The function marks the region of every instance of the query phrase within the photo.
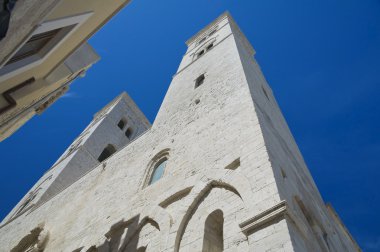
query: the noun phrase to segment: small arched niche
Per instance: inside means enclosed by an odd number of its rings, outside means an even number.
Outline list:
[[[211,213],[207,218],[205,222],[204,232],[203,245],[202,252],[210,252],[208,251],[217,252],[221,252],[224,250],[223,229],[224,220],[223,213],[222,211],[218,209]]]

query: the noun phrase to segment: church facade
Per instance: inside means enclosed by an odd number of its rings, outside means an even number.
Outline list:
[[[213,252],[230,251],[361,251],[331,206],[324,203],[268,85],[254,56],[256,52],[228,13],[224,13],[186,42],[188,48],[174,77],[155,120],[152,126],[127,94],[123,93],[95,115],[91,123],[2,222],[0,228],[0,251],[136,251]]]

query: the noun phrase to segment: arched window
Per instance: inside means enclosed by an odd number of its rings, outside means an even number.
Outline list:
[[[165,158],[163,158],[155,165],[150,179],[149,184],[150,185],[154,183],[160,179],[163,176],[165,169],[167,161],[167,159]]]
[[[204,235],[203,246],[202,251],[205,252],[211,251],[216,252],[221,252],[224,250],[223,231],[223,226],[224,222],[223,213],[221,210],[217,210],[213,212],[207,217],[207,218],[205,222]]]
[[[133,132],[132,128],[129,127],[126,131],[125,134],[125,136],[129,139],[131,139]]]
[[[116,152],[116,148],[113,145],[109,144],[102,152],[98,158],[98,161],[101,162],[102,162]]]

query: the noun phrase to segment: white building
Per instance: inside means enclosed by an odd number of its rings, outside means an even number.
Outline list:
[[[89,1],[67,0],[31,0],[25,1],[5,0],[0,3],[0,132],[0,142],[12,134],[35,115],[41,113],[65,93],[76,78],[84,76],[87,70],[100,58],[86,41],[111,18],[131,0],[93,0]],[[4,16],[10,15],[9,23],[4,21]],[[6,11],[2,11],[3,6],[13,6]],[[6,27],[8,31],[3,35]]]
[[[98,113],[90,124],[62,156],[3,221],[0,228],[1,251],[204,251],[218,252],[227,251],[361,251],[332,208],[324,203],[282,115],[274,97],[254,57],[255,51],[229,15],[225,13],[186,42],[188,49],[174,77],[154,123],[150,125],[128,95],[122,94]]]

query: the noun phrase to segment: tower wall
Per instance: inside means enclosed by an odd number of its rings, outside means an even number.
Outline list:
[[[335,227],[336,234],[326,238],[325,233],[314,219],[328,226],[337,226],[328,213],[276,104],[270,90],[253,58],[254,50],[228,14],[224,14],[188,41],[188,49],[174,77],[153,125],[136,139],[123,147],[104,162],[97,165],[46,202],[13,220],[4,224],[0,229],[0,244],[4,244],[5,251],[22,246],[26,240],[33,245],[44,244],[45,251],[212,251],[324,251],[337,251],[347,245],[350,252],[355,250],[354,245]],[[114,126],[121,114],[112,103],[97,114],[93,122],[84,132],[92,132],[94,141],[108,132],[112,135],[109,139],[121,139],[121,135],[111,130],[107,131],[108,127]],[[311,205],[322,212],[317,215],[308,215],[307,210]],[[84,146],[96,146],[87,135],[83,134]],[[104,129],[98,126],[106,114],[114,120],[110,124],[104,119]],[[56,165],[66,162],[71,154],[67,151]],[[42,232],[35,240],[30,238],[32,233]],[[163,169],[162,176],[156,173],[159,167]],[[327,238],[329,243],[328,248],[322,247]],[[152,181],[153,175],[157,175],[159,179]]]
[[[300,251],[358,251],[358,246],[341,223],[333,218],[334,213],[326,206],[308,169],[278,105],[270,87],[266,81],[264,76],[255,58],[251,56],[251,51],[247,45],[250,44],[232,20],[236,40],[245,74],[265,141],[274,175],[281,199],[286,201],[292,216],[289,220],[289,230],[293,230],[292,236],[292,244],[299,246],[294,249]]]

